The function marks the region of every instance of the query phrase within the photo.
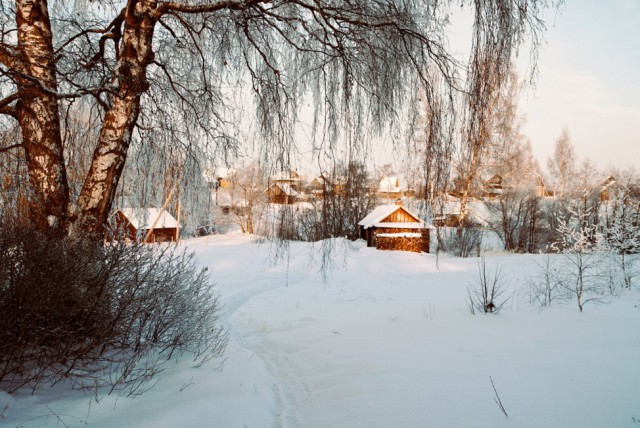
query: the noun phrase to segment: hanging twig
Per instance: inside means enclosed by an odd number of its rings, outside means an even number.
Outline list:
[[[508,418],[508,415],[502,403],[495,386],[491,376],[489,376],[495,395],[494,400],[500,409],[503,414]]]

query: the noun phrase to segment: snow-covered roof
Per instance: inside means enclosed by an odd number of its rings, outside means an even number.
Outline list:
[[[269,189],[275,186],[279,187],[283,192],[284,193],[289,196],[295,196],[295,197],[299,196],[299,193],[294,189],[293,189],[291,185],[286,183],[281,183],[277,182],[272,184],[269,188]]]
[[[150,229],[151,227],[158,217],[160,213],[160,209],[154,208],[123,208],[119,210],[129,221],[136,229]],[[178,222],[171,214],[164,210],[154,227],[154,229],[172,228],[178,228]]]
[[[400,192],[399,180],[397,176],[386,176],[381,179],[379,186],[379,190],[383,192]]]
[[[309,183],[309,185],[313,185],[314,182],[316,182],[321,185],[327,185],[328,183],[327,179],[322,175],[319,175],[311,180]]]
[[[419,217],[409,211],[401,205],[394,205],[385,205],[379,206],[358,223],[358,225],[362,226],[366,229],[374,226],[377,227],[390,227],[413,228],[424,228],[425,224]],[[400,209],[402,209],[417,220],[415,223],[408,223],[404,222],[400,223],[390,223],[388,222],[382,223],[383,220],[395,212]]]

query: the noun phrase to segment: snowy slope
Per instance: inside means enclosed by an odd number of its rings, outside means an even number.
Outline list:
[[[385,252],[338,240],[332,262],[335,268],[324,283],[321,276],[319,247],[295,242],[276,264],[269,243],[257,244],[238,234],[193,239],[187,243],[209,269],[225,304],[223,320],[232,335],[222,369],[218,360],[193,370],[187,358],[170,365],[154,389],[139,398],[103,397],[99,402],[59,387],[39,391],[36,396],[0,394],[0,410],[9,405],[0,423],[9,426],[60,426],[61,419],[68,426],[113,427],[607,427],[639,426],[632,419],[640,420],[640,313],[638,292],[628,293],[608,304],[587,306],[581,315],[571,301],[541,311],[529,304],[524,281],[541,256],[507,255],[488,257],[488,266],[501,265],[513,296],[509,307],[498,315],[470,315],[466,304],[467,286],[477,276],[477,260],[398,252]],[[496,404],[490,376],[510,417],[506,419]]]

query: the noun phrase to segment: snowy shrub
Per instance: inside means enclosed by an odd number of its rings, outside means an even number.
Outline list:
[[[117,243],[105,244],[82,240],[49,238],[36,232],[0,227],[0,361],[0,388],[11,392],[23,387],[35,389],[43,385],[66,381],[75,388],[108,393],[118,391],[127,394],[139,394],[149,388],[149,382],[162,368],[165,360],[189,351],[197,364],[222,354],[227,340],[226,332],[215,325],[220,305],[205,272],[198,268],[191,254],[177,250],[175,246],[160,246]]]
[[[548,254],[542,263],[538,265],[538,273],[527,280],[531,303],[541,307],[550,306],[552,301],[560,297],[560,294],[558,276],[559,268],[552,264],[550,256]]]
[[[598,240],[597,225],[591,221],[591,210],[576,211],[573,221],[560,220],[558,230],[560,240],[551,244],[550,248],[564,256],[564,263],[562,269],[557,270],[554,278],[559,288],[575,299],[581,313],[585,304],[589,302],[602,302],[606,291],[601,270],[603,255],[598,251]]]
[[[636,259],[631,255],[640,253],[640,229],[638,225],[640,222],[640,207],[636,204],[632,203],[631,199],[627,191],[618,191],[611,194],[611,199],[605,208],[605,221],[602,229],[605,247],[610,253],[613,260],[620,272],[623,287],[627,288],[631,288],[632,280],[636,273],[634,263]]]
[[[476,311],[486,313],[498,313],[508,301],[510,297],[505,297],[506,287],[500,266],[497,266],[493,273],[487,272],[486,262],[484,257],[478,264],[478,278],[475,283],[468,285],[468,303],[471,314],[475,315]]]

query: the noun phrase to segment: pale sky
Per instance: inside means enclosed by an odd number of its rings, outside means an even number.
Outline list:
[[[640,168],[640,51],[640,0],[566,0],[564,6],[556,13],[547,15],[546,45],[542,47],[539,59],[539,73],[536,86],[525,91],[520,102],[520,111],[526,115],[525,134],[530,137],[535,154],[544,169],[556,141],[565,126],[569,129],[572,141],[580,158],[589,158],[600,168],[611,166]]]
[[[544,17],[547,29],[544,35],[546,41],[539,51],[537,79],[534,86],[524,90],[519,103],[519,112],[527,118],[522,131],[531,140],[534,154],[545,172],[548,158],[552,155],[555,142],[565,127],[569,129],[570,136],[580,161],[589,158],[601,170],[613,166],[621,168],[633,167],[640,172],[640,0],[565,0],[560,9],[547,12]],[[462,10],[455,13],[449,39],[452,49],[464,60],[468,60],[468,46],[470,42],[471,20],[470,10]],[[403,160],[403,154],[394,151],[387,143],[377,146],[372,155],[374,167],[393,162],[398,169]],[[319,166],[304,146],[299,154],[302,168],[316,174]],[[523,78],[529,65],[528,49],[523,46],[517,65]],[[301,140],[310,138],[303,132]]]

